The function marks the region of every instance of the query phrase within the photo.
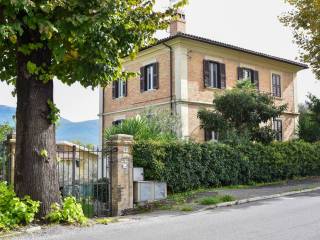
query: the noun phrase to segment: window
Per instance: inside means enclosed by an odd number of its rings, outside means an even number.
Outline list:
[[[276,138],[274,138],[278,141],[282,141],[283,137],[283,124],[282,120],[278,119],[274,119],[273,122],[273,129],[276,133]]]
[[[78,159],[76,159],[75,164],[76,162],[76,167],[79,168],[80,166],[80,160]]]
[[[113,127],[114,126],[117,126],[121,124],[124,120],[122,118],[121,120],[117,120],[112,122]]]
[[[217,88],[224,89],[226,86],[226,71],[225,64],[220,63],[211,61],[204,60],[204,83],[205,87],[210,88]]]
[[[281,97],[282,93],[281,95],[281,76],[278,74],[272,74],[272,93],[274,97]]]
[[[204,130],[205,134],[205,140],[206,142],[211,141],[218,141],[219,136],[218,136],[219,134],[217,132],[204,129],[206,130]]]
[[[114,81],[113,84],[112,91],[112,95],[113,99],[115,99],[125,97],[127,96],[127,81],[121,80],[116,80],[118,81]]]
[[[255,86],[256,84],[257,89],[259,89],[259,72],[248,68],[243,68],[239,67],[238,70],[238,80],[250,80]]]
[[[155,90],[159,88],[159,63],[155,63],[142,67],[140,70],[141,75],[140,82],[140,88],[141,92]]]

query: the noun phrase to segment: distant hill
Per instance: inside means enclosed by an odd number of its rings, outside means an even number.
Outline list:
[[[77,140],[84,144],[91,144],[98,145],[99,141],[99,124],[98,120],[92,120],[80,122],[73,122],[68,120],[62,117],[59,124],[57,127],[57,140],[60,141],[64,140],[67,141],[72,141]],[[13,118],[15,114],[16,110],[15,108],[2,105],[0,105],[0,123],[9,123],[12,127],[15,124]]]

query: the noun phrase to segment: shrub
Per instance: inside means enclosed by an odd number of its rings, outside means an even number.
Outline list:
[[[121,124],[113,126],[105,130],[105,139],[110,140],[111,135],[121,134],[125,134],[132,135],[135,140],[156,140],[161,141],[176,140],[177,138],[176,134],[177,130],[181,124],[178,116],[172,115],[170,111],[163,109],[147,109],[146,111],[134,118],[125,119]]]
[[[52,204],[51,208],[51,212],[46,216],[46,218],[49,222],[56,223],[60,223],[73,224],[77,223],[82,225],[86,223],[87,221],[86,217],[84,215],[81,204],[76,202],[78,201],[73,197],[66,197],[63,202],[61,207],[58,203],[56,203]]]
[[[34,219],[35,215],[38,211],[41,202],[31,200],[29,196],[27,196],[22,199],[18,198],[15,193],[12,187],[8,187],[5,182],[0,182],[0,231],[6,231],[15,228],[20,225],[27,224],[31,223]]]
[[[265,145],[258,143],[250,143],[235,145],[229,145],[218,143],[206,143],[202,144],[190,142],[185,142],[177,141],[168,143],[164,143],[153,141],[141,141],[134,144],[133,151],[134,165],[137,167],[143,167],[145,171],[145,176],[146,180],[155,180],[167,182],[170,192],[180,192],[195,189],[202,187],[213,187],[257,183],[261,183],[291,179],[295,177],[315,176],[320,174],[320,143],[311,144],[300,141],[284,142],[276,142],[269,145]]]
[[[235,198],[229,195],[224,195],[222,196],[206,197],[201,199],[200,202],[201,205],[215,205],[221,203],[234,201],[235,199]]]

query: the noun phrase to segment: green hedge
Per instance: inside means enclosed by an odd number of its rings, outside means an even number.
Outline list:
[[[150,141],[136,142],[133,148],[134,165],[137,167],[143,167],[145,172],[145,179],[150,180],[166,181],[171,192],[177,192],[189,190],[201,187],[210,187],[243,184],[267,182],[289,179],[296,177],[313,176],[320,175],[320,143],[312,144],[299,141],[276,143],[269,145],[256,144],[254,143],[234,146],[214,143],[209,143],[201,144],[190,142],[173,142],[165,143]]]

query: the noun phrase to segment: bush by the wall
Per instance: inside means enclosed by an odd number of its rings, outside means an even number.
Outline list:
[[[133,148],[134,165],[138,167],[143,167],[145,171],[145,178],[151,180],[166,181],[170,190],[176,192],[194,189],[201,187],[223,186],[230,185],[277,181],[297,177],[320,175],[320,143],[315,144],[311,144],[299,141],[276,143],[265,145],[254,143],[234,146],[216,143],[209,143],[201,144],[190,142],[181,142],[179,141],[166,143],[151,141],[136,142]]]
[[[8,187],[5,182],[0,182],[0,231],[6,231],[14,228],[22,224],[27,224],[31,223],[34,219],[35,215],[38,211],[41,202],[31,200],[30,197],[27,196],[22,199],[18,198],[15,193],[12,187]]]

